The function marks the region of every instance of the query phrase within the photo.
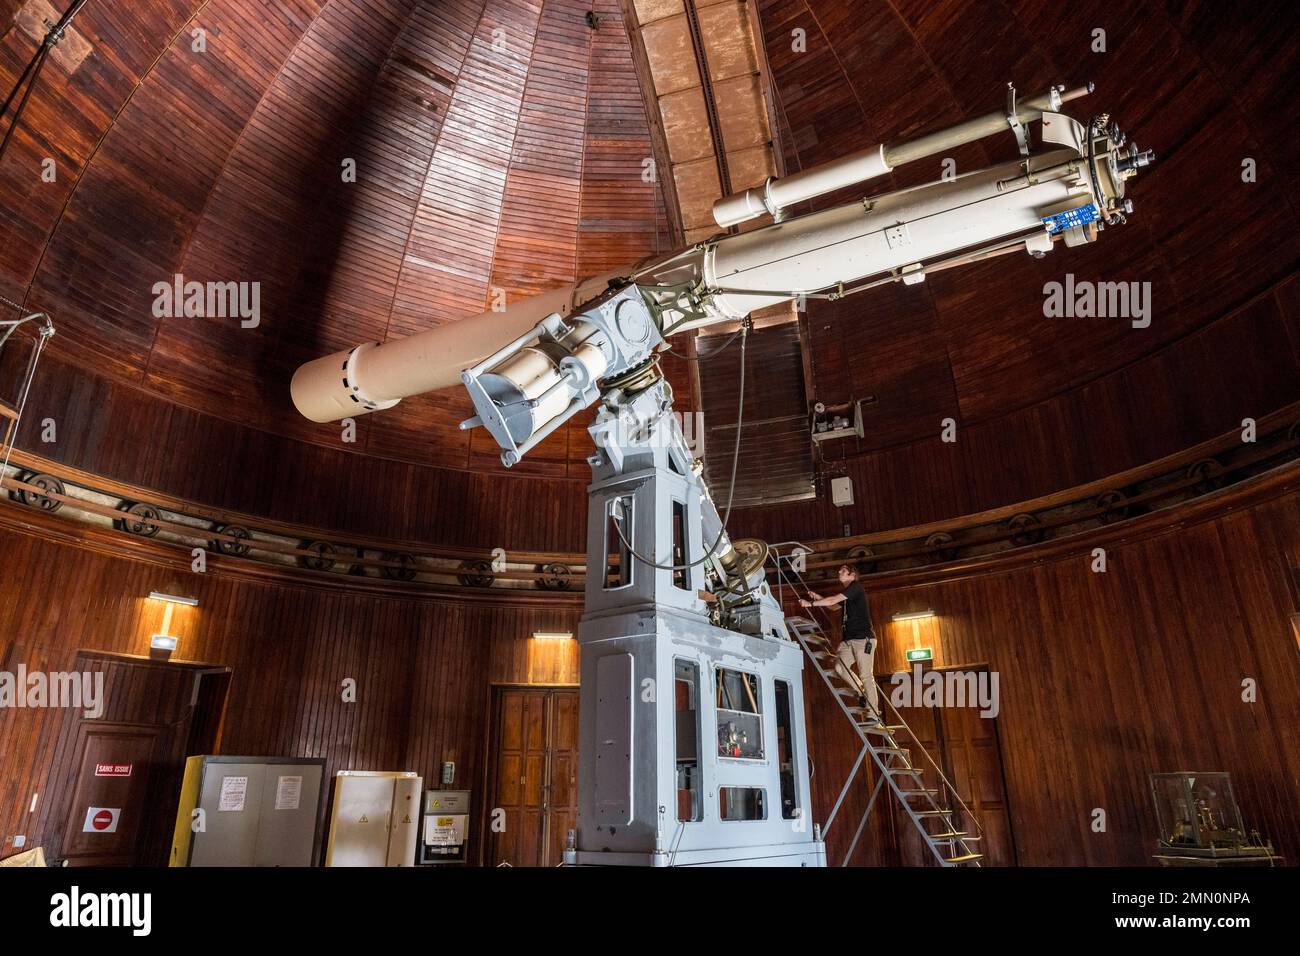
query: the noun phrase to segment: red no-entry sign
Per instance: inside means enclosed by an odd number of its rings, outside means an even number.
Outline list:
[[[111,833],[116,832],[120,817],[121,808],[88,807],[83,826],[83,832],[90,832]]]

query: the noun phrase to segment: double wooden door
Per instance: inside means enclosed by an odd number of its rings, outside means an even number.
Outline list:
[[[490,780],[484,863],[494,866],[556,866],[561,862],[568,831],[576,826],[578,743],[578,692],[575,688],[533,687],[497,687],[493,701],[492,751],[489,755]]]
[[[920,742],[980,821],[984,838],[970,848],[985,855],[984,866],[1016,866],[1016,852],[1006,794],[996,718],[984,718],[974,707],[900,708],[900,712]],[[902,865],[934,865],[934,858],[902,811],[888,801],[893,818],[899,861]],[[924,767],[925,787],[941,789],[934,769],[923,758],[915,756],[918,768]],[[961,668],[978,672],[980,668]]]

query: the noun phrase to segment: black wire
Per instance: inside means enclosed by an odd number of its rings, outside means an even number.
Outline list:
[[[619,520],[613,523],[623,545],[629,553],[643,563],[660,570],[683,571],[702,564],[711,558],[727,534],[726,529],[734,500],[735,484],[738,466],[743,417],[745,382],[745,360],[747,348],[748,322],[746,322],[736,334],[742,336],[738,410],[737,431],[733,454],[733,461],[730,478],[730,485],[726,512],[722,517],[719,535],[712,545],[700,559],[681,566],[673,565],[660,565],[652,558],[648,558],[636,551],[624,534]],[[729,593],[740,594],[730,587],[724,587]]]
[[[735,333],[722,345],[712,350],[705,354],[699,354],[692,356],[681,354],[669,348],[664,350],[674,356],[686,361],[697,362],[712,358],[726,350],[736,339],[744,329],[744,325]]]
[[[48,56],[50,46],[42,45],[34,60],[35,69],[18,103],[9,126],[0,142],[0,160],[3,158],[13,134],[17,129],[28,100],[36,84]]]

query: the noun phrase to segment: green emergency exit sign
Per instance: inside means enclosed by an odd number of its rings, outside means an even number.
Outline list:
[[[933,654],[931,648],[926,647],[924,648],[915,648],[906,651],[906,658],[909,662],[924,661],[932,660]]]

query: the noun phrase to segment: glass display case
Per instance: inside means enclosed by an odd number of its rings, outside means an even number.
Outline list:
[[[1150,778],[1156,810],[1159,838],[1158,860],[1164,863],[1222,859],[1274,861],[1272,846],[1261,841],[1257,833],[1247,833],[1233,791],[1229,775],[1225,772],[1174,772],[1150,774]]]

